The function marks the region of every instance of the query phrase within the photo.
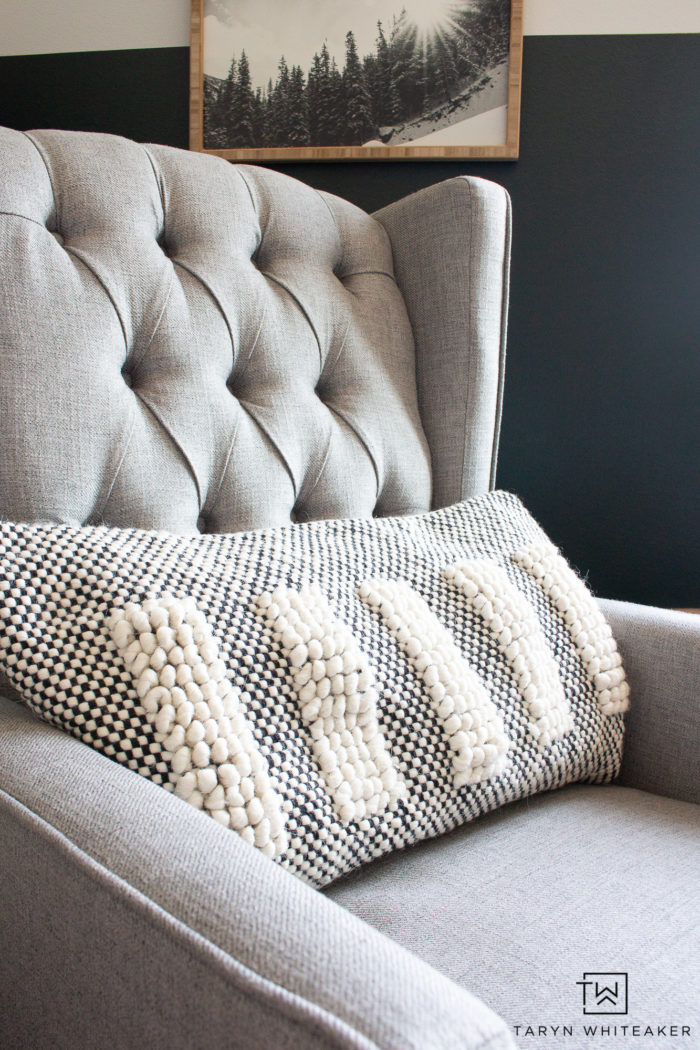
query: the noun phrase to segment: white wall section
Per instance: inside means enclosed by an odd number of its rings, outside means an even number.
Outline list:
[[[2,0],[0,47],[2,55],[16,55],[185,46],[189,44],[190,0],[80,0]]]
[[[188,46],[189,42],[189,0],[119,0],[61,0],[3,0],[0,51],[1,55],[12,55]],[[609,0],[524,0],[524,26],[526,35],[559,35],[662,33],[700,33],[700,3],[696,0]]]
[[[696,0],[667,0],[663,4],[657,0],[524,0],[524,35],[557,35],[695,33],[700,31],[700,3]]]

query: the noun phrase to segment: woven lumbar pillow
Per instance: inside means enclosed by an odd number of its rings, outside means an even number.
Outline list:
[[[417,517],[314,522],[232,535],[186,537],[140,530],[3,523],[0,527],[0,667],[33,711],[187,800],[304,879],[319,886],[390,850],[436,835],[518,798],[574,781],[607,782],[618,773],[628,688],[612,634],[590,593],[514,496],[498,492]]]

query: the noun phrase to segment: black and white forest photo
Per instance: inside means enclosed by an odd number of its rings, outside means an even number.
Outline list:
[[[412,147],[426,147],[426,156],[468,155],[476,150],[484,156],[507,156],[519,99],[519,65],[514,79],[512,19],[516,8],[521,21],[520,0],[365,0],[264,0],[202,0],[202,15],[197,24],[201,62],[201,124],[199,148],[213,152],[246,151],[243,156],[280,157],[280,149],[295,157],[369,157],[418,154]]]

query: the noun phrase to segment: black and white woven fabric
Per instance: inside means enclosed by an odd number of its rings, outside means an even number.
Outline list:
[[[313,522],[233,535],[180,536],[139,530],[2,523],[0,527],[0,667],[33,711],[190,802],[317,887],[388,851],[434,836],[516,799],[574,781],[605,782],[618,774],[628,689],[612,634],[588,590],[514,496],[498,491],[422,516]]]

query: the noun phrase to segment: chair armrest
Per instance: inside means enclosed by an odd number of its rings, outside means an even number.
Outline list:
[[[377,1050],[464,1050],[513,1048],[505,1023],[475,998],[423,962],[269,860],[197,810],[153,784],[40,721],[14,703],[0,699],[0,943],[13,948],[0,953],[0,1014],[3,1018],[3,1049],[94,1046],[95,1031],[107,1031],[114,1050],[192,1050],[209,1045],[240,1050]]]
[[[700,616],[615,601],[601,600],[600,604],[616,638],[630,684],[631,706],[628,715],[620,783],[681,800],[700,802]]]
[[[503,389],[511,229],[510,198],[502,186],[480,178],[460,176],[423,189],[373,214],[390,236],[396,280],[405,300],[416,344],[416,375],[420,414],[432,453],[433,507],[441,507],[489,490],[494,485]]]

